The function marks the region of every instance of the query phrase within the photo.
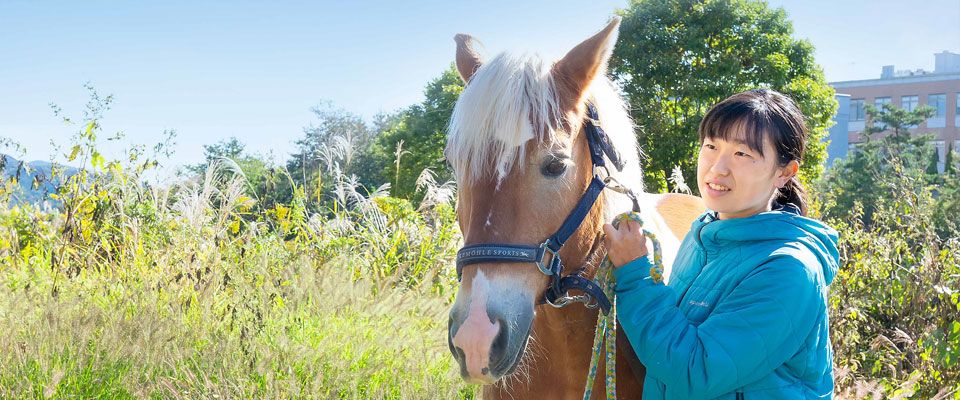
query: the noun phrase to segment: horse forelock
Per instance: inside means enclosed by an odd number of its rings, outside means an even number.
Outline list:
[[[505,52],[484,63],[473,75],[457,101],[448,126],[448,138],[445,155],[453,168],[461,185],[473,183],[484,177],[493,177],[499,183],[515,168],[522,168],[525,160],[525,144],[535,139],[538,146],[559,146],[558,130],[572,125],[578,131],[579,120],[570,123],[559,98],[557,84],[551,71],[553,65],[534,55],[518,56]],[[634,126],[623,99],[616,86],[605,74],[599,74],[586,89],[585,100],[596,105],[602,126],[627,166],[622,171],[610,170],[621,182],[637,192],[644,190]],[[624,203],[620,196],[607,196],[608,210],[620,213],[629,202]]]
[[[550,65],[537,56],[516,56],[509,53],[502,53],[481,66],[471,78],[455,105],[448,128],[448,138],[445,156],[452,165],[462,183],[473,182],[483,177],[492,175],[501,181],[516,166],[523,166],[523,148],[528,141],[536,139],[539,144],[555,143],[556,132],[561,116],[555,83],[550,72]]]

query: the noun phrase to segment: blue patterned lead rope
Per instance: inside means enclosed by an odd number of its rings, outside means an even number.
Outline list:
[[[605,350],[605,373],[606,399],[611,400],[616,400],[616,299],[613,290],[615,286],[613,279],[613,272],[614,266],[606,256],[595,276],[594,281],[603,291],[611,301],[612,305],[609,315],[599,313],[595,331],[595,337],[592,347],[592,352],[587,381],[585,386],[583,399],[588,400],[591,396],[601,349]],[[629,212],[618,215],[613,222],[614,227],[618,227],[620,222],[631,220],[638,222],[645,235],[650,238],[654,248],[653,255],[654,261],[649,273],[655,282],[662,282],[663,276],[662,249],[655,235],[648,230],[643,228],[643,221],[638,212]]]

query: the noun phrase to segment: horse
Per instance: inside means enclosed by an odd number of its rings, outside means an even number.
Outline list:
[[[447,131],[445,154],[459,188],[456,212],[465,247],[458,254],[459,288],[449,314],[448,344],[466,383],[481,384],[483,398],[583,398],[599,309],[576,304],[577,296],[548,296],[559,278],[591,280],[605,255],[601,225],[635,206],[629,197],[601,189],[585,202],[599,174],[633,192],[646,228],[657,235],[663,248],[664,276],[669,280],[670,266],[693,220],[706,209],[700,198],[681,194],[655,194],[643,192],[640,151],[626,105],[606,71],[618,33],[618,17],[597,34],[576,45],[560,60],[548,64],[536,55],[500,54],[485,62],[477,51],[479,41],[468,35],[456,34],[456,68],[465,86],[455,105]],[[623,332],[617,332],[616,391],[623,398],[640,398],[645,369],[637,361]],[[603,398],[605,391],[602,356],[591,398]],[[584,128],[594,126],[605,132],[598,146]],[[590,154],[593,149],[603,150],[599,162]],[[564,235],[559,247],[547,239]],[[460,262],[481,253],[489,256]],[[571,219],[583,220],[577,225],[566,222]],[[575,288],[586,290],[588,283]]]

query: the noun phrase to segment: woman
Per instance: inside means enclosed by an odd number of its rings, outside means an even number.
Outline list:
[[[708,209],[693,225],[680,247],[668,285],[650,277],[651,261],[645,238],[636,222],[604,226],[606,247],[615,269],[618,320],[642,363],[647,367],[643,399],[774,399],[831,398],[833,389],[832,358],[828,328],[828,286],[838,270],[837,232],[818,220],[806,218],[806,195],[796,176],[805,146],[806,132],[803,114],[791,99],[775,91],[763,89],[736,94],[710,109],[699,126],[700,145],[697,176],[698,186]]]

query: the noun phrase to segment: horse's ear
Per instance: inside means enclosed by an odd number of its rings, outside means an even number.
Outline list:
[[[562,86],[561,95],[574,97],[565,99],[571,101],[571,105],[580,103],[587,88],[597,75],[605,71],[617,39],[620,17],[615,17],[603,30],[574,47],[560,60],[555,64],[553,73],[558,85]]]
[[[456,65],[459,73],[464,83],[468,83],[472,76],[480,66],[482,62],[481,58],[476,49],[476,45],[483,45],[470,35],[462,34],[457,34],[454,39],[457,43],[456,58]]]

